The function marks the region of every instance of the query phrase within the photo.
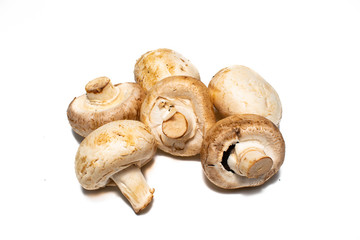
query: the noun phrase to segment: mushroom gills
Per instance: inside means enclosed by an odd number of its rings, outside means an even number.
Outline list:
[[[221,163],[224,168],[228,171],[233,172],[231,173],[236,173],[229,167],[228,163],[228,159],[230,155],[234,149],[235,148],[235,144],[231,144],[227,150],[223,152],[222,160]]]
[[[137,213],[146,207],[151,201],[153,197],[154,189],[149,187],[140,169],[133,165],[113,175],[111,178],[116,184],[119,188],[122,193],[128,200],[136,213]]]
[[[230,171],[238,175],[247,177],[248,178],[257,178],[269,172],[273,165],[273,161],[264,151],[262,145],[255,141],[247,141],[245,142],[239,142],[235,144],[230,146],[227,151],[225,151],[223,155],[222,164],[227,171]]]

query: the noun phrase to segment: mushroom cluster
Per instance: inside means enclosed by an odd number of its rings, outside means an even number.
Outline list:
[[[140,168],[152,160],[158,148],[163,151],[174,156],[194,156],[199,154],[205,176],[215,185],[221,188],[230,189],[259,186],[265,182],[278,172],[284,160],[285,154],[285,143],[279,128],[282,112],[280,99],[273,87],[254,71],[244,66],[236,65],[221,69],[211,80],[208,87],[201,82],[198,70],[188,59],[173,50],[162,48],[144,53],[136,62],[134,69],[135,83],[121,83],[113,85],[108,77],[100,77],[88,82],[85,88],[86,94],[76,97],[69,105],[67,111],[68,120],[74,132],[84,137],[75,156],[75,170],[78,181],[84,189],[91,190],[116,185],[130,203],[134,211],[138,213],[149,205],[153,198],[154,189],[149,186]],[[224,117],[216,123],[214,108]]]

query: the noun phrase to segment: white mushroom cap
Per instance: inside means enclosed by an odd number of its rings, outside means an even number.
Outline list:
[[[136,83],[122,83],[113,85],[108,77],[99,77],[89,82],[85,88],[86,94],[77,97],[68,105],[67,114],[69,122],[74,131],[78,134],[85,137],[92,131],[105,124],[112,121],[126,119],[135,120],[139,120],[139,111],[145,94],[141,87]]]
[[[279,129],[269,120],[261,116],[252,114],[239,115],[230,116],[219,121],[209,129],[204,140],[201,152],[201,160],[205,175],[213,183],[219,187],[226,189],[232,189],[257,186],[262,184],[277,173],[283,163],[285,155],[285,143]]]
[[[145,124],[150,127],[160,149],[173,155],[180,156],[192,156],[200,153],[202,142],[206,132],[215,122],[215,117],[213,107],[209,97],[207,87],[199,80],[185,76],[171,76],[157,83],[148,93],[142,105],[140,115],[140,120]]]
[[[270,84],[264,80],[261,76],[251,69],[247,67],[238,65],[234,65],[220,70],[212,79],[209,84],[209,91],[211,99],[218,111],[225,117],[237,114],[256,114],[267,118],[272,121],[278,127],[282,116],[282,106],[278,94]]]
[[[88,190],[93,190],[104,187],[112,180],[117,184],[122,192],[132,205],[135,211],[137,212],[146,207],[152,199],[154,190],[149,188],[139,169],[152,159],[156,151],[156,143],[154,138],[150,132],[150,129],[140,122],[132,120],[120,120],[105,124],[92,132],[81,142],[76,155],[75,165],[76,175],[82,187]]]
[[[200,76],[198,71],[196,67],[187,59],[180,54],[174,51],[169,49],[162,48],[156,50],[150,51],[142,55],[136,62],[134,71],[135,81],[138,83],[147,91],[152,87],[159,81],[167,77],[180,75],[185,76],[189,76],[200,80]]]

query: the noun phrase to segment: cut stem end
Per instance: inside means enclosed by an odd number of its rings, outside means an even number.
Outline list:
[[[99,77],[89,82],[85,87],[86,93],[87,91],[87,97],[90,101],[91,103],[96,104],[101,104],[102,102],[106,102],[112,99],[117,95],[117,91],[116,90],[112,84],[109,78],[105,77]]]
[[[178,138],[182,137],[186,132],[188,127],[188,124],[186,119],[184,115],[178,112],[176,112],[171,118],[167,120],[162,123],[162,130],[163,132],[167,137],[175,139]]]
[[[265,154],[263,150],[256,148],[249,148],[239,153],[232,153],[233,156],[229,158],[229,167],[236,173],[240,175],[245,176],[249,178],[257,178],[266,173],[272,169],[273,161],[270,157]]]

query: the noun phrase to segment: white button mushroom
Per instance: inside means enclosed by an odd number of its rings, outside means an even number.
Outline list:
[[[114,86],[108,77],[99,77],[89,82],[85,88],[87,94],[75,98],[69,105],[67,112],[68,119],[71,126],[75,132],[84,137],[97,128],[107,123],[112,121],[125,119],[138,120],[140,107],[145,94],[141,87],[135,83],[121,83]]]
[[[210,181],[219,187],[229,189],[257,186],[262,184],[274,175],[279,169],[284,161],[285,151],[285,144],[282,136],[278,128],[269,120],[261,116],[253,114],[244,114],[242,115],[234,115],[218,121],[207,133],[203,143],[201,154],[201,160],[204,172]]]
[[[185,76],[189,76],[200,80],[199,72],[193,64],[187,59],[180,54],[174,51],[169,49],[162,48],[156,50],[150,51],[142,55],[137,61],[135,65],[134,71],[135,81],[138,83],[147,91],[152,87],[159,81],[167,77],[180,75]]]
[[[156,143],[154,138],[150,132],[150,129],[140,122],[132,120],[120,120],[106,124],[90,133],[81,143],[78,149],[76,156],[75,165],[76,175],[82,187],[88,190],[95,190],[107,186],[111,181],[115,182],[123,194],[129,201],[135,212],[138,212],[146,207],[152,201],[154,189],[149,187],[140,169],[143,166],[152,159],[156,151]]]
[[[203,137],[208,129],[215,123],[215,117],[213,107],[209,97],[208,91],[205,85],[199,80],[190,77],[182,76],[173,76],[165,79],[157,83],[148,93],[142,105],[140,115],[140,120],[150,127],[160,149],[173,155],[180,156],[193,156],[200,152]]]
[[[279,127],[282,114],[282,106],[278,94],[270,84],[264,80],[261,76],[251,69],[247,67],[238,65],[234,65],[220,70],[212,79],[209,84],[209,91],[211,99],[218,111],[225,117],[236,114],[256,114],[267,118]]]

